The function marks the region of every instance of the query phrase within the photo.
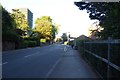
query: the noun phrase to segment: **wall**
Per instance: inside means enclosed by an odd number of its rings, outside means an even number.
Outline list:
[[[15,42],[5,41],[3,41],[2,45],[2,49],[3,51],[14,50],[15,48]]]

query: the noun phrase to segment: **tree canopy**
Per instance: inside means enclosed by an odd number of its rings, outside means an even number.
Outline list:
[[[63,33],[62,36],[63,42],[67,41],[68,39],[67,33]]]
[[[2,6],[2,31],[5,32],[15,29],[15,26],[13,26],[13,23],[15,23],[13,19],[10,15],[10,13],[8,13]]]
[[[16,30],[14,23],[15,25],[15,22],[13,18],[11,17],[10,12],[9,14],[7,10],[4,10],[6,9],[2,7],[2,40],[5,41],[3,40],[10,41],[18,41],[19,39],[19,35],[16,35],[18,34],[14,31]]]
[[[26,32],[30,29],[28,25],[26,18],[25,20],[25,16],[21,11],[20,13],[19,9],[13,9],[13,13],[11,13],[11,17],[14,19],[15,23],[14,25],[15,25],[18,33],[21,33],[21,35],[25,35]]]
[[[119,23],[120,19],[120,15],[119,17],[120,11],[120,7],[119,9],[120,5],[120,2],[74,2],[75,5],[79,7],[80,10],[87,10],[88,14],[89,12],[89,16],[91,19],[95,19],[99,20],[99,25],[104,29],[98,33],[100,34],[98,34],[100,38],[105,39],[109,37],[115,38],[116,39],[120,38],[120,29],[119,25],[120,27],[120,21]]]
[[[56,34],[58,31],[58,26],[57,25],[53,25],[52,20],[50,17],[51,16],[43,16],[41,17],[36,19],[35,24],[34,32],[39,33],[36,35],[40,38],[44,38],[48,40],[53,40],[54,39]]]

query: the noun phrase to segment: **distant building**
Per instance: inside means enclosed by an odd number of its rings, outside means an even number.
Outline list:
[[[33,26],[33,13],[27,8],[20,8],[19,11],[20,11],[24,14],[30,28],[34,27]]]

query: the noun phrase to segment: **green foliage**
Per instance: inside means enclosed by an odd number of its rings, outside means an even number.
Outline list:
[[[15,26],[14,28],[13,23],[15,23],[13,19],[7,11],[2,7],[2,31],[5,32],[11,31],[15,29]]]
[[[45,42],[48,41],[49,43],[49,41],[54,39],[56,34],[58,33],[58,25],[56,24],[53,25],[52,23],[52,19],[48,16],[42,16],[42,17],[37,19],[35,23],[36,25],[34,29],[33,30],[29,28],[28,24],[25,18],[25,15],[20,12],[19,9],[13,9],[13,13],[10,14],[10,13],[3,8],[2,9],[2,36],[3,41],[13,41],[17,43],[15,44],[19,45],[15,47],[18,48],[23,48],[30,47],[39,46],[40,44],[40,39],[42,38],[46,40],[47,41],[43,41]],[[32,33],[30,36],[26,36],[26,33],[29,31],[33,32]]]
[[[89,17],[92,19],[96,19],[100,21],[100,24],[99,25],[104,29],[100,32],[98,32],[98,36],[103,39],[107,39],[109,37],[116,38],[114,39],[119,39],[120,37],[120,26],[119,28],[120,24],[120,18],[119,13],[120,15],[120,10],[119,5],[120,7],[120,2],[111,2],[113,3],[109,2],[102,2],[104,3],[99,2],[93,3],[95,2],[88,2],[90,3],[82,2],[75,2],[75,5],[79,7],[80,10],[82,10],[86,9],[89,14]]]
[[[20,40],[20,36],[18,35],[14,32],[2,32],[2,40],[5,41],[9,41],[18,42]]]
[[[36,46],[36,41],[26,41],[28,47],[32,47]]]
[[[58,34],[58,25],[52,25],[52,35],[53,39],[55,39],[55,35]]]
[[[26,34],[24,33],[26,32],[29,30],[30,30],[26,19],[25,20],[25,16],[21,11],[20,13],[19,9],[13,9],[13,13],[11,15],[15,22],[15,24],[14,24],[16,27],[16,29],[19,29],[23,31],[24,32],[22,35]]]
[[[54,26],[53,29],[56,34],[58,34],[59,30],[59,26],[61,26],[55,23],[52,25]]]
[[[77,39],[76,41],[76,45],[79,47],[83,47],[84,45],[84,41],[86,40],[81,40]]]
[[[69,41],[69,45],[71,46],[75,44],[73,44],[73,39],[72,41]]]
[[[120,43],[116,44],[111,44],[110,47],[110,61],[114,63],[119,66],[120,66],[120,61],[119,63],[120,59],[120,56],[119,58],[120,54]]]
[[[56,42],[62,42],[62,38],[57,38]]]
[[[17,42],[20,38],[19,34],[18,36],[17,33],[15,31],[15,25],[14,27],[15,22],[8,12],[3,8],[2,9],[2,40],[5,41],[13,41]]]
[[[46,39],[40,39],[41,44],[42,43],[46,43]]]
[[[31,36],[33,37],[24,37],[24,41],[25,40],[37,41],[39,39],[35,36]]]
[[[68,38],[67,33],[63,33],[62,35],[63,43],[68,40]]]
[[[37,18],[35,22],[35,27],[33,31],[35,32],[33,33],[37,33],[36,36],[40,38],[45,38],[47,40],[53,40],[55,37],[55,35],[58,30],[57,31],[57,26],[53,25],[52,22],[52,18],[51,20],[50,16],[42,16],[41,18]]]
[[[49,40],[52,36],[51,37],[52,24],[50,17],[46,16],[47,17],[44,16],[40,18],[37,18],[36,22],[34,23],[36,24],[35,28],[35,32],[39,33],[38,34],[38,37],[41,38],[49,38]]]
[[[108,43],[104,43],[104,40],[102,44],[102,41],[100,41],[101,43],[98,42],[97,44],[95,40],[95,44],[94,41],[90,43],[91,42],[87,43],[83,43],[86,41],[84,40],[78,40],[77,45],[78,45],[78,49],[81,55],[87,60],[88,60],[89,63],[100,73],[103,78],[106,78],[107,76],[107,64],[94,56],[91,54],[85,51],[85,49],[88,50],[93,53],[97,55],[106,59],[108,59]],[[109,49],[110,55],[110,62],[114,63],[115,65],[120,66],[119,62],[120,60],[119,56],[120,50],[119,52],[120,47],[120,43],[118,42],[119,43],[114,43],[110,44],[110,51]],[[111,78],[113,77],[117,77],[115,78],[119,77],[120,73],[119,71],[118,71],[114,68],[110,66],[110,76]]]
[[[85,40],[83,40],[77,39],[76,42],[76,46],[81,55],[84,56],[84,47],[83,49]]]
[[[19,48],[24,48],[31,47],[35,47],[36,45],[36,41],[25,40],[19,43]]]
[[[85,44],[84,48],[97,55],[106,59],[108,59],[108,43],[88,43],[86,44]],[[107,68],[107,64],[102,61],[99,59],[98,59],[94,56],[86,52],[84,54],[85,56],[93,66],[94,67],[98,70],[98,71],[104,78],[107,77],[107,72],[106,74]],[[116,65],[119,66],[120,66],[119,61],[120,61],[119,54],[120,50],[119,52],[120,47],[120,43],[113,43],[111,44],[110,45],[110,50],[109,48],[110,55],[109,53],[110,57],[110,62],[111,62]],[[110,77],[119,77],[120,73],[120,72],[119,72],[115,69],[111,67],[110,70]],[[95,65],[96,62],[97,65]],[[104,70],[101,70],[102,69]]]
[[[36,46],[40,46],[40,42],[38,37],[34,36],[28,36],[26,37],[25,35],[24,40],[29,41],[35,41],[36,42]]]

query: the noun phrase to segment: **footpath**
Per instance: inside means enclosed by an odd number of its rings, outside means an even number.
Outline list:
[[[76,50],[71,49],[67,51],[66,52],[57,62],[53,68],[47,76],[49,78],[99,78],[97,74],[90,66],[91,65],[89,65],[84,61],[80,55]]]

